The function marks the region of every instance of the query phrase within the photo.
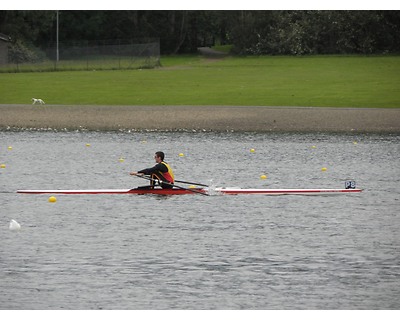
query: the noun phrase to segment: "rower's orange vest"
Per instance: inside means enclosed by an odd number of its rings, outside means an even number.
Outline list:
[[[165,178],[168,182],[173,184],[174,182],[174,174],[172,169],[166,162],[162,162],[162,164],[163,164],[167,167],[168,171],[169,172],[161,173]]]

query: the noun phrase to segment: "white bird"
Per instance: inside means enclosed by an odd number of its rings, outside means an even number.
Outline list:
[[[41,99],[33,98],[32,99],[31,98],[32,102],[33,105],[39,103],[37,104],[43,105],[46,103]]]
[[[16,221],[12,219],[11,220],[9,225],[9,229],[12,230],[19,230],[21,229],[21,225]]]

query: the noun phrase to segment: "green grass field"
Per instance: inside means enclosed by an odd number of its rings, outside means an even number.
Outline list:
[[[161,58],[162,67],[154,69],[102,71],[74,71],[31,73],[0,73],[0,104],[29,104],[32,97],[43,99],[48,104],[105,105],[216,105],[293,106],[371,107],[400,108],[400,56],[312,56],[300,57],[274,56],[252,57],[229,57],[217,60],[210,60],[197,56],[176,56]]]

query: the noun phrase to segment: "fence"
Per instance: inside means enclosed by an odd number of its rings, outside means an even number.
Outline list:
[[[8,64],[0,66],[0,72],[20,72],[53,71],[86,70],[108,70],[129,69],[152,68],[160,65],[160,44],[158,39],[147,39],[140,42],[132,40],[105,40],[89,41],[61,42],[57,47],[55,43],[50,44],[46,50],[30,49],[29,55],[22,55],[17,49],[18,55],[12,50],[9,51]]]

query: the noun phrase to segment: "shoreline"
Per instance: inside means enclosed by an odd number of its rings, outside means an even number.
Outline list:
[[[91,105],[80,106],[68,105],[8,105],[2,104],[0,108],[0,131],[37,130],[59,130],[72,131],[77,130],[100,131],[204,131],[227,132],[311,132],[344,133],[400,133],[400,108],[343,108],[321,107],[274,107],[252,106],[113,106]]]

